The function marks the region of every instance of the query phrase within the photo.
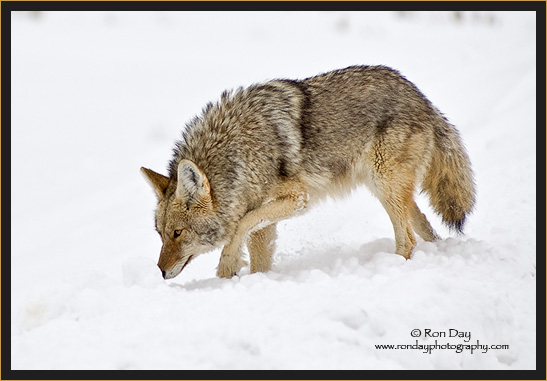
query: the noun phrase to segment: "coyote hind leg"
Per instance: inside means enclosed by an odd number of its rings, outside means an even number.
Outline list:
[[[401,255],[407,259],[409,259],[416,242],[409,220],[410,218],[408,204],[413,201],[412,199],[412,190],[407,189],[395,191],[391,189],[384,189],[380,200],[389,216],[393,226],[395,237],[396,248],[395,253]]]
[[[277,237],[276,224],[274,223],[257,231],[251,233],[247,241],[247,246],[249,251],[251,264],[250,265],[251,273],[261,272],[265,272],[271,269],[272,258],[275,247],[275,241]]]
[[[392,158],[387,157],[385,150],[380,146],[378,146],[378,153],[375,161],[374,176],[375,193],[388,214],[393,226],[396,246],[395,253],[401,255],[407,259],[409,258],[416,243],[411,224],[410,225],[411,213],[415,204],[413,199],[414,185],[416,181],[415,172],[407,166],[397,165],[397,162]],[[397,171],[392,170],[393,166],[397,168]]]
[[[393,225],[396,247],[395,252],[408,259],[417,243],[413,231],[414,229],[424,240],[431,241],[437,239],[437,235],[414,201],[414,193],[418,180],[418,175],[427,167],[429,160],[428,154],[432,146],[432,135],[424,128],[416,129],[416,126],[409,125],[407,120],[390,120],[381,126],[381,132],[371,146],[367,159],[370,167],[373,192],[379,199],[387,212]]]
[[[440,238],[431,226],[425,215],[421,212],[416,203],[412,201],[410,214],[412,227],[416,233],[426,241],[432,242],[440,239]]]

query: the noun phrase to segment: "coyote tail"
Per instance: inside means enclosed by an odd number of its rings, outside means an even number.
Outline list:
[[[435,131],[435,143],[430,164],[422,183],[422,190],[429,195],[430,202],[436,213],[440,215],[444,224],[452,230],[462,233],[466,217],[473,209],[475,202],[475,186],[470,161],[458,132],[444,117],[440,120]]]

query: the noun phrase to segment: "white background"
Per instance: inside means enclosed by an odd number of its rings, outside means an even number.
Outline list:
[[[394,12],[205,12],[64,12],[12,15],[11,267],[12,369],[535,369],[536,236],[535,15],[521,12],[408,13]],[[215,101],[223,90],[275,78],[302,78],[355,64],[384,64],[398,69],[427,95],[460,131],[472,161],[478,190],[476,211],[469,217],[465,236],[453,236],[441,224],[422,196],[418,202],[444,240],[434,243],[419,242],[410,261],[394,254],[393,230],[389,218],[376,199],[363,187],[343,201],[328,200],[305,215],[279,224],[278,246],[272,272],[250,275],[248,268],[231,281],[214,278],[220,251],[200,256],[174,280],[164,282],[156,265],[161,243],[152,223],[156,197],[138,171],[143,165],[164,173],[174,145],[186,123],[209,101]],[[447,333],[438,344],[509,345],[508,349],[470,350],[379,350],[374,344],[416,344],[412,329]],[[471,340],[448,336],[450,328],[471,333]],[[419,337],[420,344],[435,344],[435,338]]]

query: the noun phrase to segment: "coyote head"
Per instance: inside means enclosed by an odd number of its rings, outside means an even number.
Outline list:
[[[160,235],[163,243],[158,264],[164,278],[168,279],[177,276],[190,261],[198,255],[211,250],[218,246],[223,230],[215,212],[215,207],[212,196],[209,182],[205,174],[192,162],[188,160],[182,160],[178,165],[177,178],[168,178],[142,166],[141,170],[157,194],[158,202],[155,218],[156,229]]]

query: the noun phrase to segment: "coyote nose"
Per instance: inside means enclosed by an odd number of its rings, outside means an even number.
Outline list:
[[[166,273],[163,269],[161,272],[162,272],[162,276],[165,280],[166,274]]]

